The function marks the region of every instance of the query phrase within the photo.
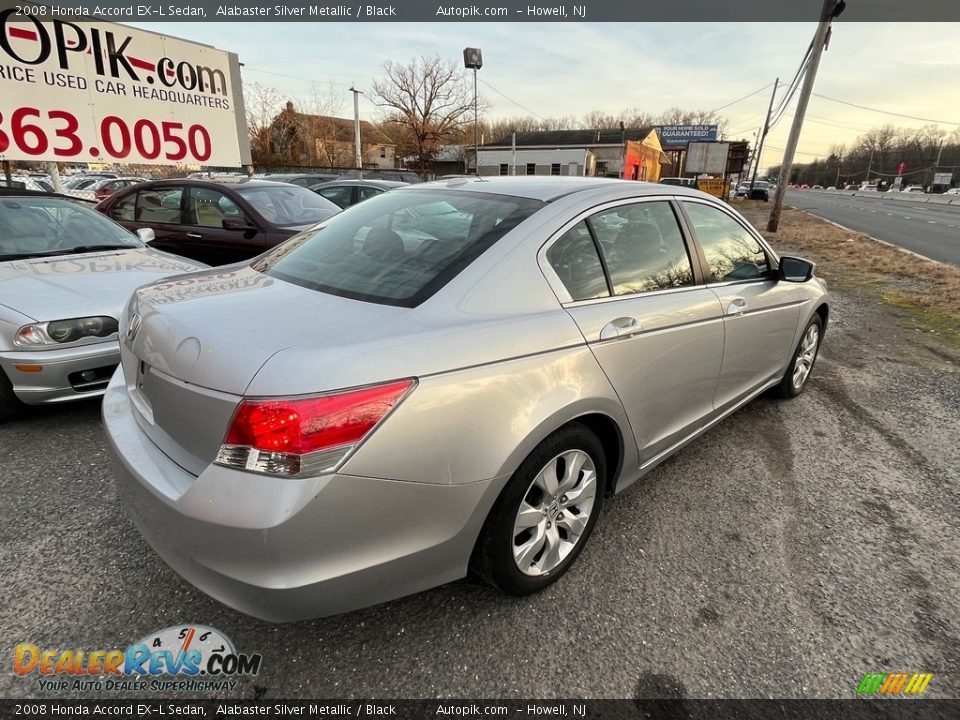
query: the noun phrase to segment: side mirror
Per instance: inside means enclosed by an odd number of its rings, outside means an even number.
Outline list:
[[[251,225],[243,218],[227,217],[222,219],[222,228],[228,230],[235,230],[244,231],[252,229]]]
[[[800,258],[790,257],[781,257],[778,271],[780,279],[789,282],[801,283],[809,281],[812,278],[815,266],[812,262]]]
[[[156,237],[153,228],[140,228],[135,231],[137,235],[141,241],[147,244],[154,241]]]

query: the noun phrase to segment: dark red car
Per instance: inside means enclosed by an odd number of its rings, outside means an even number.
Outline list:
[[[305,188],[285,183],[251,179],[216,181],[184,178],[145,183],[115,194],[97,205],[97,209],[128,229],[151,228],[156,238],[149,243],[152,247],[212,265],[223,265],[252,258],[340,211],[338,206]]]

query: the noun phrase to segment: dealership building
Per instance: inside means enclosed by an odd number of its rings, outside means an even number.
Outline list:
[[[656,127],[644,128],[540,131],[520,132],[479,147],[479,175],[549,175],[614,177],[657,182],[661,176],[661,166],[669,162],[662,149]]]

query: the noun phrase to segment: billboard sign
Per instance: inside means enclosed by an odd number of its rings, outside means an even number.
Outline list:
[[[663,149],[679,149],[686,148],[690,142],[712,142],[717,139],[718,125],[664,125],[656,128]]]
[[[933,185],[950,185],[952,182],[953,173],[949,172],[943,173],[935,173]]]
[[[684,171],[690,173],[701,173],[723,175],[726,171],[729,148],[729,143],[705,142],[701,143],[691,143],[688,147],[686,161],[684,165]]]
[[[17,6],[0,11],[0,122],[0,158],[9,160],[151,164],[198,164],[235,167],[251,162],[237,56],[205,45],[107,22],[86,20],[66,21],[39,10],[44,6]],[[38,12],[22,14],[25,9]]]

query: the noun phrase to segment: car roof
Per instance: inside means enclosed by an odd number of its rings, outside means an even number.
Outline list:
[[[604,187],[630,188],[634,196],[671,194],[702,197],[703,193],[689,187],[678,185],[666,185],[651,182],[605,178],[570,176],[483,176],[478,177],[460,178],[410,185],[401,192],[415,192],[440,188],[515,196],[547,202],[576,193],[589,191]]]
[[[330,172],[318,172],[314,173],[269,173],[257,174],[253,177],[257,179],[264,179],[269,180],[277,178],[288,178],[292,179],[310,177],[335,177],[337,174]]]
[[[154,186],[179,185],[188,184],[194,186],[216,188],[227,186],[260,187],[278,187],[289,188],[298,186],[292,186],[288,183],[255,178],[234,178],[175,178],[153,181],[147,183]]]
[[[85,198],[80,198],[47,191],[12,188],[0,186],[0,197],[45,197],[67,201],[85,203],[92,206],[92,202]]]
[[[371,186],[386,189],[390,189],[400,187],[406,187],[410,184],[405,182],[373,179],[370,180],[366,179],[337,179],[323,182],[310,186],[310,190],[320,189],[333,186]]]

